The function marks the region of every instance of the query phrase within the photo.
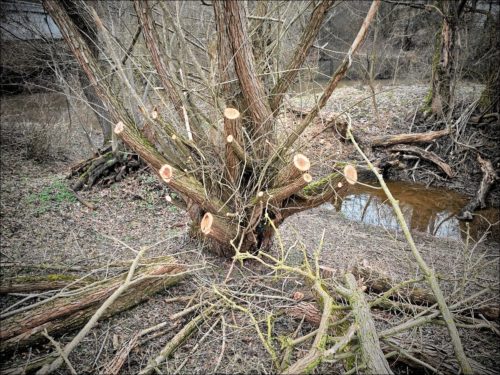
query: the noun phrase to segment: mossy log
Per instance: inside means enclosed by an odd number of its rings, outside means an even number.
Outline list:
[[[380,347],[380,343],[373,319],[370,312],[370,308],[364,296],[362,289],[358,287],[357,281],[351,273],[347,273],[345,276],[346,283],[349,289],[347,297],[352,308],[353,314],[358,327],[358,331],[357,335],[360,346],[362,359],[365,364],[367,369],[367,373],[378,374],[391,374],[393,373]]]
[[[49,335],[56,335],[76,329],[85,324],[88,319],[93,315],[100,305],[104,301],[123,283],[126,275],[122,274],[104,281],[98,282],[72,292],[71,296],[59,298],[38,306],[34,308],[9,317],[0,321],[0,352],[5,353],[17,348],[34,344],[45,339],[42,333],[46,330]],[[185,276],[186,267],[177,263],[171,257],[168,262],[144,267],[137,271],[134,282],[130,286],[106,312],[104,317],[108,317],[138,304],[167,287],[175,284]]]

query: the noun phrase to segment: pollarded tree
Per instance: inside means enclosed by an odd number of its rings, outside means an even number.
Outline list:
[[[148,83],[141,94],[134,86],[122,66],[117,41],[94,9],[82,1],[76,0],[90,22],[94,22],[103,37],[105,47],[99,46],[110,66],[104,68],[89,48],[76,24],[67,12],[62,0],[42,0],[45,8],[58,25],[69,47],[109,112],[116,125],[114,131],[125,144],[142,158],[176,194],[166,197],[169,201],[186,209],[192,221],[192,233],[211,240],[211,248],[220,254],[231,257],[236,251],[265,250],[270,246],[273,235],[273,225],[278,226],[286,217],[329,201],[355,179],[355,168],[338,162],[330,167],[332,172],[315,180],[309,172],[311,161],[297,150],[296,141],[318,115],[351,64],[352,58],[364,40],[370,23],[380,4],[379,0],[373,2],[345,58],[328,83],[317,103],[291,131],[285,131],[279,121],[285,96],[307,58],[312,45],[329,10],[334,5],[334,0],[312,1],[308,4],[309,18],[296,46],[290,49],[283,36],[292,23],[278,18],[294,3],[280,2],[263,2],[253,6],[258,14],[248,14],[254,3],[213,0],[213,21],[217,35],[203,46],[189,28],[182,23],[179,9],[185,3],[150,3],[146,0],[134,0],[134,7],[149,63],[155,68],[153,73],[139,70],[146,63],[135,61],[141,77],[154,77],[161,87]],[[148,107],[143,103],[149,89],[157,97],[158,107]],[[142,118],[138,120],[132,109],[124,104],[134,99],[141,110]],[[283,65],[280,60],[266,57],[280,54],[292,50],[290,60]],[[110,81],[106,71],[114,71],[119,78],[119,85]]]

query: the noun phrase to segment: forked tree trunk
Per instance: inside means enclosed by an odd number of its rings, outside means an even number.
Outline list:
[[[121,100],[126,94],[137,100],[140,107],[145,108],[139,96],[126,81],[125,75],[119,75],[131,92],[117,93],[106,82],[103,70],[84,41],[76,25],[58,0],[43,0],[44,6],[57,24],[73,54],[108,109],[115,124],[114,132],[155,171],[168,186],[177,192],[177,196],[168,196],[167,200],[187,210],[193,222],[190,232],[211,242],[210,248],[223,256],[231,256],[238,251],[268,250],[274,234],[273,224],[276,228],[290,215],[319,205],[343,193],[354,180],[352,169],[344,163],[332,163],[330,174],[316,179],[308,172],[311,164],[308,158],[291,147],[324,106],[340,80],[346,73],[356,52],[365,39],[368,28],[380,4],[380,0],[374,1],[345,59],[328,84],[319,102],[289,135],[278,140],[277,119],[283,98],[304,61],[334,0],[325,0],[318,3],[312,9],[309,22],[294,52],[286,72],[274,87],[268,87],[258,73],[247,24],[247,15],[243,2],[214,0],[213,4],[217,37],[217,57],[209,50],[210,59],[218,68],[218,88],[211,87],[202,67],[187,42],[181,46],[194,60],[182,67],[184,74],[173,69],[176,63],[169,62],[166,57],[165,37],[158,29],[150,3],[146,0],[135,0],[134,4],[150,60],[166,93],[164,100],[169,100],[173,108],[168,117],[161,116],[161,111],[141,111],[146,125],[140,130]],[[190,68],[212,95],[211,110],[201,111],[199,104],[185,95],[184,77],[189,78]],[[107,29],[94,11],[88,7],[88,12],[101,32],[108,33]],[[185,38],[181,26],[170,16],[177,38]],[[346,182],[344,168],[351,177]]]

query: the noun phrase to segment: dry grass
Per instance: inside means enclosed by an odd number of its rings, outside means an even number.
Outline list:
[[[68,101],[64,95],[55,93],[38,93],[30,95],[19,95],[1,98],[2,103],[0,116],[1,144],[2,149],[7,149],[17,152],[23,158],[39,161],[70,160],[74,161],[88,156],[96,146],[100,146],[100,129],[94,114],[85,104],[72,98]]]

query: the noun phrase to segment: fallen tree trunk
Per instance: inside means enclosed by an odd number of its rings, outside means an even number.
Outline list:
[[[373,147],[388,146],[403,143],[431,142],[434,140],[446,135],[450,133],[447,128],[439,131],[433,131],[422,133],[401,134],[384,136],[374,137],[370,139],[368,143]]]
[[[475,197],[463,208],[457,216],[459,220],[471,221],[473,218],[473,213],[478,207],[485,208],[486,204],[485,200],[490,189],[495,182],[499,178],[490,160],[483,159],[478,155],[477,159],[480,165],[481,170],[483,173],[483,177],[481,181],[480,185]]]
[[[11,278],[6,278],[2,280],[2,284],[0,286],[0,294],[17,293],[27,293],[61,289],[67,287],[70,289],[76,289],[84,286],[90,284],[91,280],[78,280],[79,278],[72,275],[54,274],[43,276],[19,276]]]
[[[429,161],[437,165],[440,169],[444,171],[449,178],[452,178],[454,175],[450,166],[443,160],[437,155],[433,152],[424,150],[420,148],[415,146],[403,145],[397,145],[390,148],[389,151],[393,152],[397,152],[410,153],[417,155],[421,158]]]
[[[104,300],[113,294],[122,284],[126,275],[122,274],[104,281],[96,283],[72,292],[71,296],[59,298],[31,309],[9,317],[1,321],[0,336],[0,352],[4,353],[19,347],[31,345],[44,339],[43,332],[53,335],[69,331],[80,327],[94,314]],[[106,318],[140,303],[159,291],[178,282],[186,275],[186,267],[176,263],[172,257],[161,264],[152,265],[138,270],[137,275],[130,287],[114,302],[104,314]]]

